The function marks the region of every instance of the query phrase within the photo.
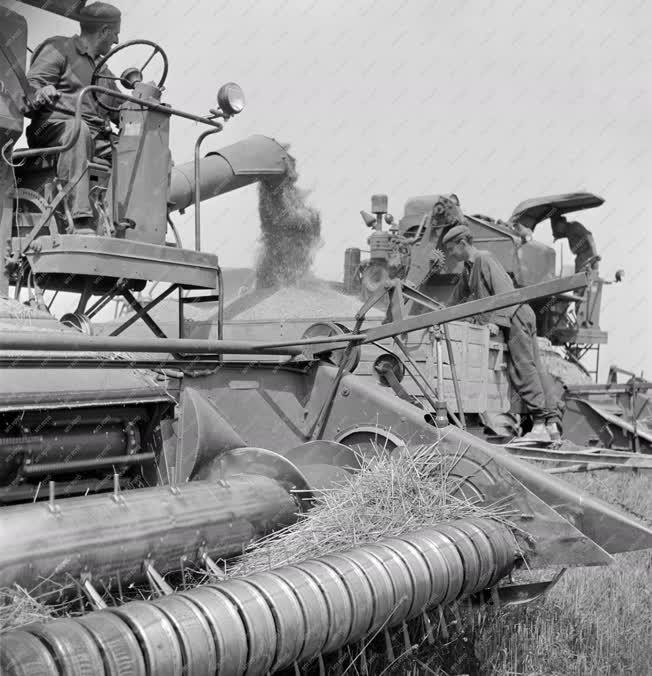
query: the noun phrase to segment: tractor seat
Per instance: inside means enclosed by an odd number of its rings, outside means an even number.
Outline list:
[[[58,153],[52,155],[48,155],[23,158],[22,163],[16,166],[16,174],[20,175],[24,173],[47,171],[56,171],[58,157]],[[15,150],[25,150],[27,149],[21,148]]]
[[[22,164],[17,164],[15,171],[17,177],[24,177],[43,172],[56,173],[58,154],[53,154],[44,156],[40,155],[33,157],[23,158]],[[105,158],[94,157],[92,162],[99,169],[109,170],[111,167],[111,161]],[[91,167],[90,174],[95,173]]]

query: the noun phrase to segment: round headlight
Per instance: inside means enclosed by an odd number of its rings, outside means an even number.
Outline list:
[[[241,112],[245,106],[245,97],[242,89],[237,83],[229,82],[220,87],[217,97],[219,108],[228,115],[235,115]]]

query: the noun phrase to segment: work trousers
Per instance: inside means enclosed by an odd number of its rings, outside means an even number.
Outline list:
[[[509,350],[508,373],[514,389],[523,401],[528,412],[536,422],[546,421],[561,424],[562,404],[554,388],[551,377],[543,367],[540,356],[536,330],[536,318],[530,306],[522,305],[512,317],[510,327],[506,331],[507,344]]]
[[[69,196],[69,205],[73,219],[93,216],[89,195],[90,184],[87,163],[95,158],[111,159],[111,148],[110,135],[103,129],[90,124],[82,120],[79,136],[76,142],[70,149],[59,154],[57,164],[57,177],[67,183],[74,183]],[[49,147],[67,144],[72,136],[75,120],[71,119],[56,119],[34,120],[28,128],[26,134],[29,147]]]

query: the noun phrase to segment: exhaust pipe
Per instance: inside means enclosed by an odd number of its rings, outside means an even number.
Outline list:
[[[262,180],[280,180],[288,173],[288,155],[284,148],[273,139],[262,135],[254,135],[246,139],[209,154],[200,161],[200,196],[203,201]],[[181,211],[194,203],[195,191],[195,171],[194,162],[189,162],[181,165],[172,167],[170,181],[170,188],[168,200],[171,210]]]

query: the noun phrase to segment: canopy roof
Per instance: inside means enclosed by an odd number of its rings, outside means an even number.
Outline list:
[[[510,219],[511,222],[517,222],[526,227],[532,229],[540,222],[554,215],[558,215],[601,206],[604,202],[603,198],[588,192],[576,192],[528,199],[517,205]]]

